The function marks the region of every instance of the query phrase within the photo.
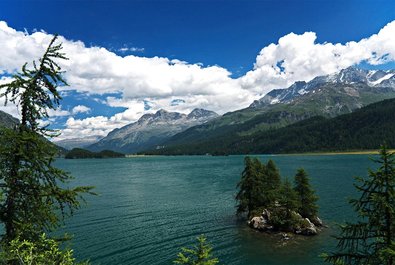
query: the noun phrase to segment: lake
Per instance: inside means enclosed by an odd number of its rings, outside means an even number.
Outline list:
[[[279,168],[282,176],[293,178],[297,168],[302,167],[310,174],[311,182],[319,197],[320,216],[329,227],[316,237],[300,237],[282,246],[278,240],[248,228],[245,222],[235,218],[235,199],[236,187],[243,169],[243,156],[214,157],[208,156],[150,157],[123,158],[119,159],[58,160],[55,165],[68,171],[75,177],[73,184],[80,185],[94,185],[99,196],[86,196],[87,203],[71,218],[66,221],[65,231],[75,235],[71,245],[78,259],[90,259],[93,264],[172,264],[181,246],[187,246],[195,243],[198,235],[205,234],[214,248],[213,253],[221,260],[220,264],[239,265],[278,265],[282,264],[301,265],[311,265],[324,264],[318,256],[323,252],[332,250],[336,243],[331,237],[335,232],[335,224],[354,219],[354,214],[347,202],[347,198],[358,196],[353,186],[353,176],[366,176],[368,167],[376,167],[366,155],[352,155],[268,156],[262,155],[258,157],[263,161],[273,160]]]

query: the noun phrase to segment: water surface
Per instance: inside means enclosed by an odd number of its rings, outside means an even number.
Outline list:
[[[354,215],[346,199],[357,195],[352,185],[354,181],[353,176],[366,176],[367,168],[374,166],[365,155],[327,155],[325,156],[259,156],[263,162],[272,158],[280,169],[281,176],[293,177],[297,168],[302,167],[310,174],[311,182],[319,195],[320,217],[331,226],[316,237],[306,238],[302,237],[283,246],[276,239],[248,228],[245,224],[234,217],[236,185],[243,169],[243,156],[215,157],[207,156],[143,157],[119,159],[65,160],[61,159],[56,162],[58,166],[72,173],[76,178],[73,183],[80,185],[94,185],[99,196],[86,196],[88,205],[79,210],[66,224],[65,230],[75,235],[72,244],[78,259],[90,259],[93,264],[172,264],[180,247],[193,244],[197,235],[205,234],[214,247],[214,254],[219,257],[221,264],[238,265],[256,265],[260,264],[273,265],[287,264],[298,265],[313,265],[322,264],[319,254],[332,249],[335,244],[330,235],[334,233],[334,223],[352,219]]]

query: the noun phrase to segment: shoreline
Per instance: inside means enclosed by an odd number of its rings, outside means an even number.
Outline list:
[[[315,152],[295,153],[291,153],[277,154],[273,154],[271,155],[280,156],[278,155],[285,156],[290,156],[309,155],[313,155],[311,156],[318,155],[316,156],[323,155],[377,155],[379,154],[379,150],[364,150],[360,151],[336,151],[330,152],[332,151],[324,152]],[[395,152],[395,149],[390,149],[387,151],[391,152]]]
[[[155,154],[153,155],[149,154],[129,155],[125,155],[126,158],[143,157],[174,156],[213,156],[213,157],[217,156],[221,157],[222,156],[256,156],[262,155],[273,156],[302,156],[307,155],[311,156],[330,155],[377,155],[379,154],[379,150],[375,149],[377,150],[371,150],[349,151],[324,151],[296,153],[273,153],[263,154],[265,153],[257,154],[236,154],[224,155],[218,156],[220,155],[203,155],[205,154],[198,155],[194,154],[178,155],[170,154],[172,155],[160,154],[162,155]],[[389,149],[388,151],[392,153],[395,153],[395,149]]]

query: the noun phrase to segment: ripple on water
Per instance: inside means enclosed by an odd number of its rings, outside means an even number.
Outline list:
[[[71,172],[76,178],[75,185],[95,185],[100,196],[87,196],[88,206],[82,208],[74,217],[67,221],[65,230],[76,235],[72,242],[78,258],[85,259],[89,258],[95,264],[115,264],[119,265],[134,264],[171,264],[181,247],[193,244],[198,235],[205,234],[214,247],[214,252],[225,265],[256,265],[260,264],[273,265],[287,264],[298,265],[317,265],[323,263],[317,256],[324,251],[332,249],[334,242],[329,238],[334,231],[332,227],[315,238],[301,238],[292,242],[285,247],[278,244],[278,239],[250,230],[245,224],[234,217],[235,206],[234,197],[243,166],[243,156],[218,157],[194,156],[192,157],[148,157],[132,159],[76,160],[58,160],[57,165]],[[355,195],[352,176],[358,175],[362,176],[366,175],[366,168],[372,165],[366,156],[260,156],[262,160],[273,159],[279,167],[283,176],[293,176],[298,167],[304,167],[311,176],[311,181],[320,197],[321,217],[330,224],[354,217],[345,198]]]

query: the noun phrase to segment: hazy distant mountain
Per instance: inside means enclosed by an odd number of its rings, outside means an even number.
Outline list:
[[[83,148],[88,146],[99,141],[99,140],[103,138],[104,137],[100,136],[94,135],[95,136],[91,136],[80,138],[74,138],[70,139],[58,140],[55,139],[54,143],[59,146],[69,150],[71,150],[75,148]]]
[[[134,153],[145,149],[154,148],[161,148],[161,143],[170,137],[192,126],[204,123],[219,116],[214,112],[202,109],[195,109],[187,115],[175,112],[168,112],[164,110],[160,110],[153,114],[144,114],[138,121],[112,131],[105,137],[98,142],[87,147],[90,151],[111,150],[127,153]]]
[[[315,116],[331,117],[352,112],[354,110],[378,101],[395,97],[395,70],[388,71],[374,70],[366,70],[350,67],[332,75],[320,76],[308,82],[297,82],[286,89],[277,89],[270,92],[262,98],[252,103],[248,108],[225,114],[221,117],[201,125],[192,127],[170,138],[164,145],[168,146],[210,141],[215,138],[217,142],[230,135],[241,136],[247,136],[270,129],[282,127]]]
[[[6,113],[2,111],[0,111],[0,127],[12,128],[16,125],[19,124],[19,120],[11,115]],[[55,145],[59,152],[59,155],[61,155],[65,154],[66,150],[63,148],[56,145]]]
[[[16,118],[2,111],[0,111],[0,127],[4,127],[11,128],[15,125],[19,123],[19,120]]]

